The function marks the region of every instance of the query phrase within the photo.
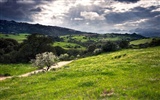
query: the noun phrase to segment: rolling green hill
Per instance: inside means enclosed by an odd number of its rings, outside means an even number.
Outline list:
[[[21,34],[14,34],[16,35],[12,34],[0,34],[0,38],[9,38],[17,40],[19,43],[23,42],[23,39],[24,41],[29,34],[23,34],[25,33]]]
[[[160,72],[159,74],[160,68],[160,50],[159,52],[160,47],[152,47],[154,48],[138,49],[131,49],[119,51],[111,53],[107,53],[96,56],[89,57],[80,59],[74,61],[70,64],[59,69],[58,70],[45,73],[41,73],[24,78],[18,78],[8,79],[4,81],[0,81],[0,100],[8,100],[12,99],[19,100],[23,99],[24,100],[28,100],[32,99],[37,100],[83,100],[81,99],[88,100],[118,100],[116,99],[125,100],[138,100],[136,99],[145,100],[158,100],[160,96]]]
[[[0,75],[4,76],[7,75],[11,75],[11,76],[24,74],[25,73],[30,72],[37,69],[38,68],[34,67],[30,64],[0,64]]]
[[[74,34],[70,35],[65,35],[54,38],[53,36],[53,40],[57,38],[60,40],[57,41],[56,39],[53,45],[54,46],[59,46],[63,48],[68,50],[71,49],[81,50],[85,50],[87,49],[89,45],[96,44],[100,43],[101,44],[107,41],[118,41],[125,40],[129,41],[139,39],[145,38],[144,37],[137,34],[77,34],[79,35],[75,34],[73,35]],[[9,38],[17,40],[20,44],[21,43],[26,39],[28,35],[31,35],[26,33],[14,34],[2,34],[1,32],[0,37],[1,38]]]
[[[63,48],[68,50],[69,49],[74,49],[81,50],[85,50],[86,48],[82,46],[75,43],[61,42],[55,42],[53,46],[59,46]]]
[[[149,39],[143,39],[135,40],[130,42],[130,45],[137,45],[141,44],[150,43],[152,40],[152,38],[147,38]]]

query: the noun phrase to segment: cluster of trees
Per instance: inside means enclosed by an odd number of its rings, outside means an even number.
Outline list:
[[[44,35],[34,34],[33,35],[29,35],[25,41],[24,42],[19,44],[16,40],[10,39],[5,39],[1,38],[0,41],[1,42],[0,47],[0,63],[26,63],[30,61],[30,60],[35,58],[36,54],[37,54],[45,52],[51,52],[55,53],[56,52],[53,46],[52,47],[53,41],[54,40],[50,37]]]
[[[148,42],[143,44],[135,45],[131,44],[133,45],[130,45],[130,48],[145,48],[149,47],[160,46],[160,38],[153,38],[151,42],[149,44]]]
[[[0,63],[28,63],[31,59],[35,59],[37,54],[41,54],[45,52],[51,52],[55,55],[59,57],[59,60],[69,60],[77,58],[82,57],[99,54],[103,52],[110,52],[126,48],[129,48],[129,41],[121,40],[123,41],[118,41],[112,42],[114,41],[100,42],[96,42],[98,43],[92,42],[87,44],[87,50],[83,51],[82,50],[72,49],[66,50],[59,46],[53,47],[53,42],[57,40],[58,38],[56,39],[52,37],[46,36],[48,35],[33,34],[31,35],[29,35],[26,40],[21,43],[19,43],[15,40],[11,39],[8,39],[0,38]],[[156,46],[160,45],[160,39],[153,39],[151,43],[141,45],[142,47],[144,46],[148,47],[149,46]]]
[[[89,46],[86,53],[90,55],[94,54],[96,54],[94,55],[99,54],[103,52],[109,52],[118,50],[128,48],[129,46],[129,41],[121,40],[123,41],[119,41],[113,42],[115,41],[109,41],[102,43],[89,45]]]
[[[59,46],[57,46],[53,47],[54,38],[46,35],[36,34],[31,34],[33,35],[29,35],[26,40],[25,40],[21,43],[19,43],[15,40],[14,39],[10,39],[0,38],[0,63],[27,63],[31,61],[33,59],[35,59],[37,54],[41,54],[45,52],[51,52],[55,55],[59,57],[59,60],[70,60],[75,58],[81,51],[75,49],[71,50],[66,50]]]

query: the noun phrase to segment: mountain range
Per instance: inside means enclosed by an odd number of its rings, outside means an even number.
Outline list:
[[[29,34],[36,33],[44,34],[52,36],[58,36],[72,34],[96,34],[94,33],[84,32],[71,29],[67,28],[60,27],[56,26],[48,26],[37,24],[32,24],[19,22],[11,21],[4,20],[0,20],[0,33],[9,34],[26,33],[31,33]]]

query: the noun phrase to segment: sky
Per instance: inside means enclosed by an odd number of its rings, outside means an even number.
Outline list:
[[[160,35],[160,0],[0,0],[0,19],[5,20],[12,20],[20,22],[24,22],[36,24],[37,23],[44,25],[58,26],[63,27],[69,28],[82,31],[98,33],[107,33],[111,32],[118,33],[135,33],[133,32],[144,34],[153,34]]]

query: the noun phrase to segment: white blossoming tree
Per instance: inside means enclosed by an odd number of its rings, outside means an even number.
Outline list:
[[[34,64],[34,65],[41,69],[44,69],[42,68],[47,67],[46,71],[47,70],[48,71],[51,66],[57,64],[57,57],[51,52],[43,52],[45,53],[38,54],[36,55],[36,59],[30,61]]]

